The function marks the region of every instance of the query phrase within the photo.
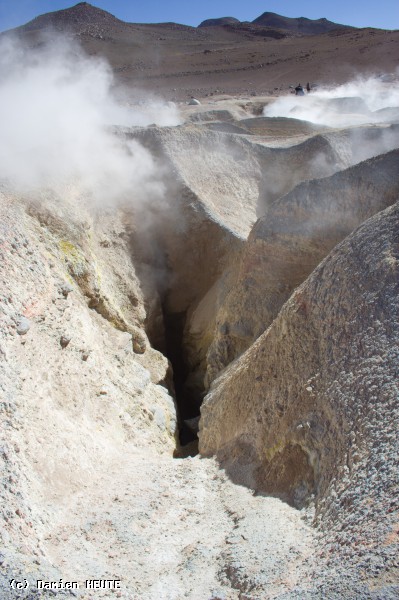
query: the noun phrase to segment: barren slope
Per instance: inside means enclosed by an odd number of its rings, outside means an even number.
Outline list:
[[[246,24],[196,28],[172,23],[154,24],[127,24],[85,2],[72,8],[45,15],[16,30],[17,34],[34,46],[40,33],[54,26],[79,40],[88,53],[106,57],[121,83],[130,88],[139,88],[158,93],[167,98],[184,99],[191,95],[202,97],[223,92],[232,95],[255,93],[262,94],[288,89],[289,85],[309,81],[325,84],[341,83],[358,75],[393,72],[396,67],[399,41],[399,32],[370,29],[335,30],[317,35],[295,35],[282,32],[277,38],[269,27],[261,28],[253,23],[249,28]]]

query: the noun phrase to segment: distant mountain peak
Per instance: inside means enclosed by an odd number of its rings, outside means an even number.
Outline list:
[[[239,20],[233,17],[220,17],[222,18],[218,18],[208,19],[201,22],[198,27],[205,27],[220,26],[238,24],[241,22]]]
[[[307,35],[313,35],[326,33],[335,29],[353,29],[349,26],[340,24],[330,21],[325,18],[321,18],[315,20],[304,17],[293,18],[287,17],[271,12],[264,12],[259,17],[252,21],[253,24],[282,29],[294,33],[301,33]]]
[[[21,27],[26,30],[35,30],[44,29],[49,27],[78,30],[83,27],[90,25],[97,25],[108,26],[124,24],[124,22],[118,19],[110,13],[87,2],[80,2],[69,8],[43,14],[37,17]]]

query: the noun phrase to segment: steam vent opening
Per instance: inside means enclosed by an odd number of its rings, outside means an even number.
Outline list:
[[[172,365],[176,404],[178,413],[179,441],[182,448],[176,452],[176,457],[181,457],[190,455],[194,455],[198,453],[198,422],[200,414],[200,410],[201,400],[191,391],[187,385],[187,380],[190,373],[184,354],[183,339],[183,335],[186,318],[186,312],[171,313],[166,310],[164,305],[165,353]]]
[[[185,346],[185,329],[189,313],[211,285],[207,280],[196,288],[190,285],[186,291],[187,265],[178,264],[175,256],[169,257],[168,244],[172,244],[179,248],[178,256],[184,255],[183,243],[174,230],[170,231],[165,225],[163,233],[167,232],[165,245],[156,242],[158,232],[146,231],[145,238],[133,228],[129,238],[131,253],[135,260],[140,266],[137,270],[144,295],[147,312],[146,331],[151,346],[162,354],[169,360],[173,374],[173,384],[168,387],[175,400],[178,428],[178,443],[175,452],[175,458],[198,455],[198,428],[201,404],[205,394],[205,388],[199,377],[193,377],[192,367],[187,356]],[[190,256],[190,266],[194,260],[187,250],[186,255]],[[154,295],[158,300],[153,302]]]

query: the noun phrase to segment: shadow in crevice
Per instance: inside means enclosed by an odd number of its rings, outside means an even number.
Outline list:
[[[200,412],[200,402],[186,384],[190,371],[185,360],[183,342],[183,335],[186,319],[186,312],[172,313],[167,312],[164,305],[163,309],[165,337],[165,354],[172,364],[176,405],[177,405],[179,429],[179,441],[181,446],[176,452],[176,456],[183,457],[184,455],[191,456],[198,454],[198,423]]]
[[[260,459],[252,445],[241,440],[235,442],[217,453],[217,459],[220,466],[233,483],[247,487],[254,490],[254,494],[278,498],[289,505],[299,510],[308,507],[313,500],[316,489],[316,476],[308,455],[299,444],[288,442],[272,457]]]

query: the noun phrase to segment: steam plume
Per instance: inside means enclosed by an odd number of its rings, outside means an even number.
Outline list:
[[[104,61],[86,56],[81,49],[64,39],[57,42],[45,40],[32,49],[24,46],[14,38],[4,37],[0,44],[0,178],[21,192],[48,187],[56,190],[72,182],[100,201],[108,201],[128,196],[162,192],[162,176],[150,153],[135,141],[123,142],[110,132],[110,125],[143,126],[156,122],[161,125],[177,124],[179,119],[175,106],[148,103],[136,108],[121,106],[112,94],[113,79],[110,69]]]
[[[273,103],[265,107],[263,116],[272,117],[291,117],[331,127],[344,127],[369,123],[383,122],[388,119],[383,109],[399,108],[399,81],[394,77],[384,77],[373,77],[366,79],[359,79],[334,88],[315,91],[305,96],[296,96],[292,95],[279,98]],[[390,113],[389,118],[393,118]]]

